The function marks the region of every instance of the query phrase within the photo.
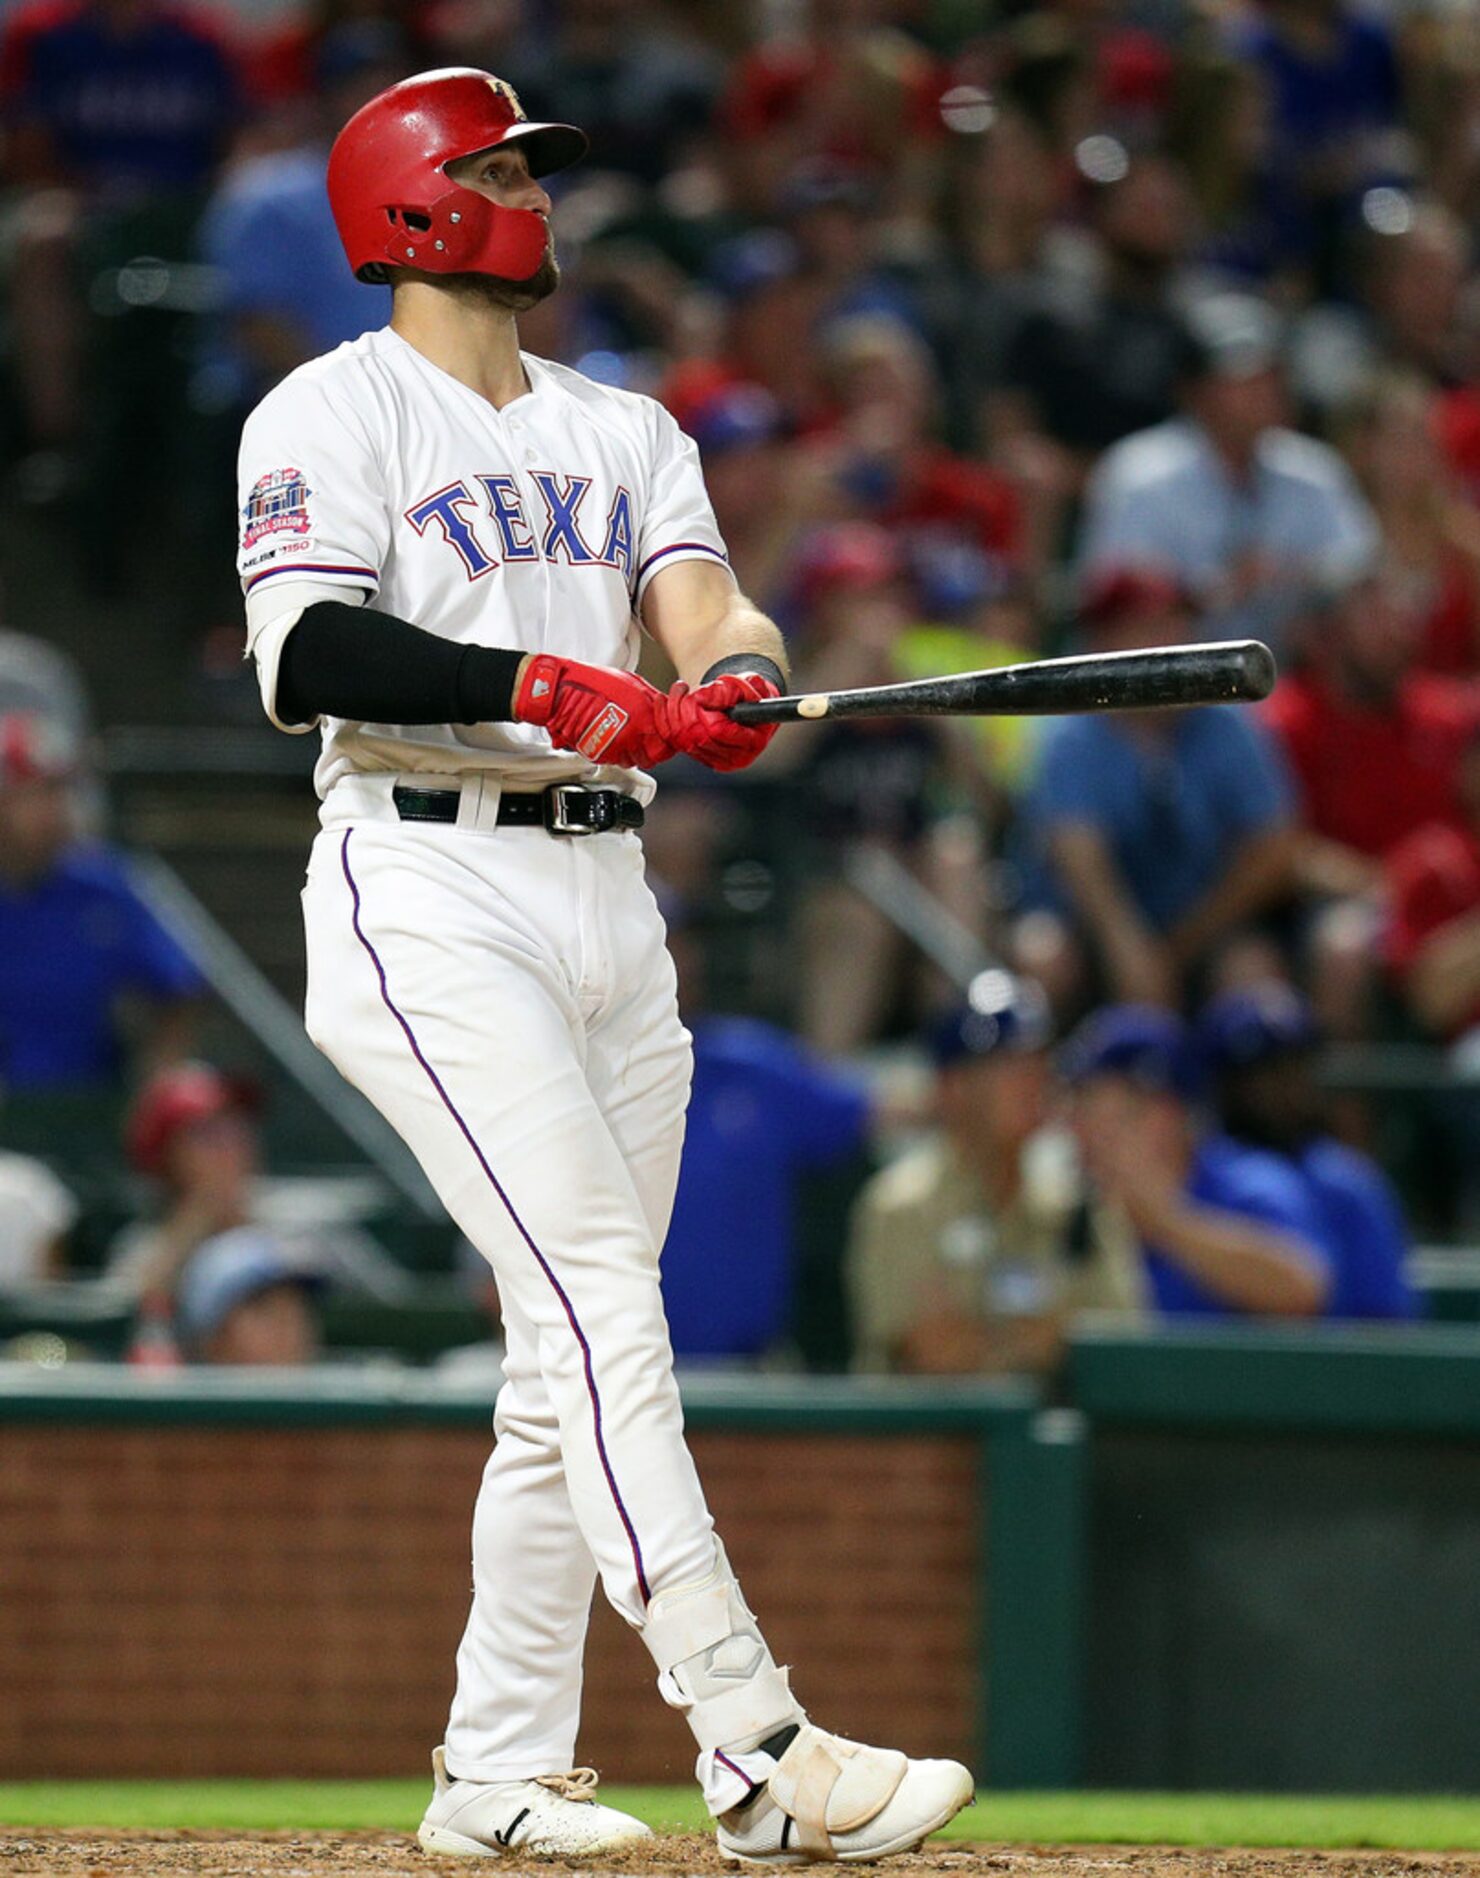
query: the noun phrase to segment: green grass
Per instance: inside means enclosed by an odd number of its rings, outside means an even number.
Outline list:
[[[1480,1798],[1334,1797],[1100,1793],[991,1793],[955,1821],[946,1836],[964,1840],[1048,1843],[1092,1842],[1402,1848],[1416,1850],[1480,1850]],[[299,1830],[411,1830],[420,1816],[429,1783],[418,1779],[370,1781],[120,1781],[0,1783],[0,1828]],[[707,1818],[693,1788],[609,1788],[602,1797],[643,1817],[660,1830],[704,1830]]]

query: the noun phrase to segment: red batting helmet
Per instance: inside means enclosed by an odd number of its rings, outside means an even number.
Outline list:
[[[522,281],[537,272],[546,252],[548,231],[543,217],[533,211],[506,208],[448,179],[447,164],[492,148],[517,143],[524,149],[531,173],[538,177],[575,163],[589,148],[585,134],[571,125],[529,122],[512,88],[496,77],[473,68],[448,68],[415,75],[381,92],[352,116],[332,145],[327,180],[332,211],[352,269],[360,280],[383,281],[387,265],[402,265],[433,273],[478,272]]]

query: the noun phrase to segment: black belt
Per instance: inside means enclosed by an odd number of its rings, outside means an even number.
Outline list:
[[[577,836],[640,828],[646,819],[642,804],[618,790],[573,784],[552,784],[537,792],[501,792],[495,821],[502,826],[539,826],[554,834]],[[402,821],[456,824],[462,799],[460,791],[395,785],[392,794],[398,815]]]

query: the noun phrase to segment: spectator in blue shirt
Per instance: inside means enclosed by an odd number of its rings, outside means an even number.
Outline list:
[[[868,1145],[871,1099],[857,1081],[810,1052],[784,1031],[760,1020],[708,1014],[699,1008],[701,960],[692,932],[671,931],[670,944],[679,963],[682,1008],[694,1039],[694,1075],[677,1195],[662,1261],[662,1283],[674,1353],[680,1358],[756,1358],[784,1341],[791,1329],[797,1258],[796,1217],[801,1176],[841,1165]]]
[[[139,199],[164,191],[191,192],[205,185],[235,123],[241,98],[234,61],[225,40],[198,15],[158,0],[64,0],[63,4],[34,4],[15,9],[0,43],[0,95],[15,144],[10,161],[26,176],[76,183],[99,198]]]
[[[1334,1263],[1326,1244],[1326,1230],[1304,1179],[1282,1159],[1210,1130],[1204,1117],[1196,1053],[1181,1021],[1154,1007],[1107,1006],[1085,1021],[1066,1049],[1065,1072],[1074,1089],[1073,1118],[1088,1174],[1103,1197],[1123,1208],[1139,1238],[1155,1306],[1169,1316],[1313,1317],[1324,1311],[1334,1288]]]
[[[1053,723],[1043,739],[1036,777],[1023,805],[1022,835],[1031,882],[1029,898],[1067,921],[1111,997],[1119,1000],[1178,1005],[1185,977],[1215,945],[1289,894],[1295,851],[1289,787],[1278,750],[1254,717],[1233,707],[1069,717]],[[1188,596],[1170,574],[1141,566],[1108,568],[1088,592],[1083,614],[1097,647],[1112,651],[1195,638]]]
[[[1256,636],[1282,652],[1314,598],[1365,569],[1378,552],[1377,526],[1349,468],[1334,449],[1291,428],[1281,365],[1279,323],[1271,307],[1253,296],[1221,293],[1198,304],[1188,315],[1188,342],[1178,416],[1117,442],[1099,461],[1086,488],[1080,562],[1088,576],[1114,565],[1155,564],[1173,570],[1202,605],[1201,636],[1212,638]]]
[[[1390,25],[1375,7],[1353,7],[1340,0],[1264,0],[1260,6],[1243,13],[1232,34],[1234,49],[1263,72],[1273,107],[1272,165],[1292,206],[1302,212],[1306,256],[1319,264],[1331,260],[1327,250],[1341,231],[1340,219],[1366,186],[1401,178],[1394,170],[1393,133],[1397,131],[1402,83]]]
[[[1374,1161],[1334,1138],[1323,1126],[1322,1101],[1313,1072],[1318,1035],[1309,1005],[1292,987],[1275,980],[1220,994],[1203,1012],[1198,1033],[1213,1080],[1222,1125],[1235,1140],[1279,1154],[1304,1177],[1325,1227],[1325,1243],[1334,1260],[1334,1280],[1325,1315],[1338,1318],[1410,1318],[1416,1314],[1415,1299],[1404,1275],[1408,1239],[1398,1199]]]
[[[146,1006],[147,1024],[140,1037],[141,1055],[160,1061],[184,1053],[203,981],[191,961],[141,898],[121,857],[108,849],[76,840],[73,805],[78,752],[67,731],[35,715],[13,713],[0,718],[0,1083],[13,1093],[116,1084],[126,1061],[122,1020],[128,1003]]]
[[[364,21],[337,26],[325,35],[315,54],[317,123],[312,134],[295,147],[252,157],[230,169],[209,203],[199,232],[203,256],[217,271],[227,332],[214,366],[224,375],[216,400],[250,403],[294,367],[387,322],[390,308],[389,288],[364,286],[346,270],[342,245],[330,210],[325,179],[331,134],[367,100],[408,73],[410,54],[403,35],[388,22]]]
[[[11,234],[7,313],[14,380],[37,457],[30,477],[36,493],[61,487],[68,453],[80,447],[90,428],[84,381],[86,311],[78,290],[90,238],[104,236],[132,251],[173,256],[240,119],[241,91],[233,50],[216,25],[164,0],[36,0],[9,11],[0,38],[0,115]]]

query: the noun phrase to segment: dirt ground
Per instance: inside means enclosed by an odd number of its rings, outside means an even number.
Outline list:
[[[720,1859],[712,1841],[698,1836],[665,1838],[653,1849],[590,1868],[549,1861],[427,1859],[405,1836],[378,1833],[297,1834],[18,1832],[0,1831],[0,1873],[7,1878],[230,1878],[428,1878],[499,1871],[501,1878],[546,1878],[565,1869],[581,1870],[593,1878],[676,1878],[743,1871]],[[962,1878],[978,1872],[1011,1878],[1294,1878],[1480,1878],[1480,1856],[1431,1853],[1117,1847],[1052,1847],[949,1844],[890,1862],[889,1870],[908,1878]]]

